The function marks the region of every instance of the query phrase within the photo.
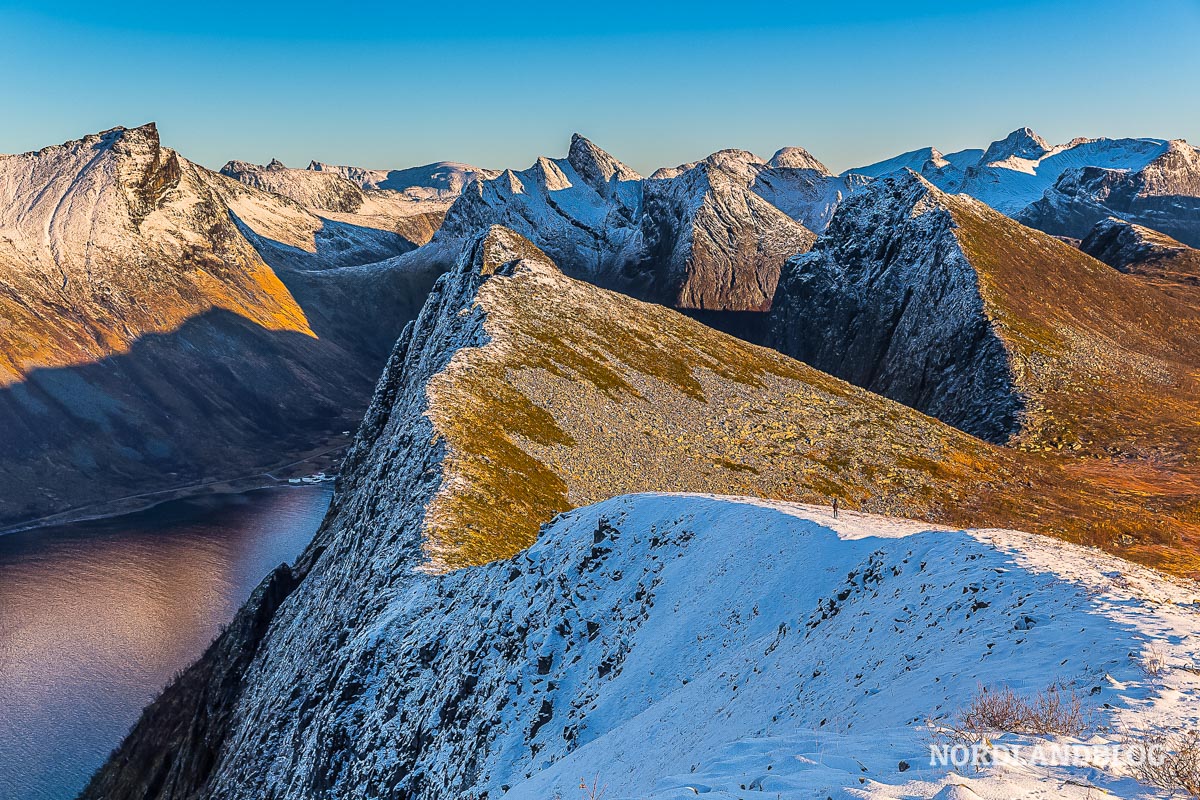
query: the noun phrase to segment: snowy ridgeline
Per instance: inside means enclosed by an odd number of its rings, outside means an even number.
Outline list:
[[[419,576],[388,598],[389,612],[356,643],[379,668],[353,671],[360,698],[338,716],[355,724],[354,758],[334,773],[313,764],[246,762],[263,785],[302,787],[304,771],[316,769],[345,797],[440,796],[537,799],[579,797],[581,777],[608,787],[606,798],[745,798],[1090,797],[1101,787],[1120,796],[1154,796],[1130,778],[1087,767],[990,767],[983,770],[931,767],[926,720],[952,716],[984,685],[1032,693],[1058,683],[1082,696],[1097,731],[1088,743],[1099,748],[1138,730],[1195,726],[1200,719],[1200,677],[1185,667],[1196,665],[1197,589],[1107,555],[1045,538],[1007,531],[951,531],[912,522],[784,503],[694,495],[624,496],[562,515],[545,528],[536,545],[510,560],[439,576]],[[247,797],[245,785],[228,774],[218,791]],[[1167,667],[1150,679],[1142,663],[1165,656]]]

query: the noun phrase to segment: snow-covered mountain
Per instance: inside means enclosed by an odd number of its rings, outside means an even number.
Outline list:
[[[1200,157],[1195,149],[1182,140],[1078,138],[1061,145],[1051,145],[1029,128],[1021,128],[982,150],[967,150],[946,155],[933,148],[920,149],[881,162],[848,170],[844,175],[883,176],[906,168],[915,171],[939,188],[951,194],[965,193],[1024,223],[1053,234],[1082,238],[1098,220],[1113,215],[1155,228],[1195,245],[1200,236],[1194,222],[1200,202]]]
[[[1100,221],[1081,242],[1080,250],[1121,271],[1154,277],[1164,281],[1186,285],[1200,285],[1200,250],[1189,247],[1159,232],[1115,218],[1111,217]]]
[[[348,266],[392,257],[413,247],[395,233],[321,219],[298,204],[201,168],[161,143],[153,124],[133,129],[119,128],[26,154],[0,156],[0,429],[0,474],[7,490],[0,494],[0,521],[6,524],[81,505],[218,477],[240,476],[316,449],[322,436],[355,425],[394,337],[419,306],[435,276],[427,272],[371,270]]]
[[[297,618],[318,601],[303,583],[280,611],[251,668],[229,735],[220,745],[214,770],[195,796],[228,798],[337,796],[350,798],[545,797],[578,795],[579,780],[596,781],[614,798],[746,797],[748,790],[785,798],[1028,797],[1152,796],[1115,767],[993,767],[977,771],[931,766],[926,719],[949,719],[984,686],[1032,694],[1053,685],[1084,698],[1100,732],[1074,738],[1097,758],[1131,731],[1161,737],[1200,718],[1200,682],[1186,669],[1196,657],[1195,585],[1180,584],[1098,552],[1008,531],[947,531],[885,518],[851,515],[831,519],[827,509],[733,498],[646,495],[618,498],[559,517],[530,550],[513,558],[440,576],[413,573],[414,544],[402,543],[383,561],[359,557],[358,568],[391,573],[394,590],[362,598],[344,567],[314,574],[328,603],[366,604],[367,618],[348,616],[340,634]],[[178,766],[164,760],[165,797],[185,797]],[[127,797],[103,772],[84,797]],[[1063,741],[1008,734],[994,744]],[[1166,660],[1154,677],[1139,664]]]
[[[917,408],[989,440],[1096,456],[1114,451],[1152,459],[1164,452],[1184,453],[1200,439],[1200,430],[1190,421],[1200,410],[1196,394],[1189,389],[1200,376],[1200,317],[1194,305],[1137,276],[1124,275],[1050,236],[1024,227],[969,197],[948,195],[917,174],[907,171],[882,177],[846,201],[812,251],[788,262],[775,299],[769,344],[808,363]]]
[[[1180,139],[1159,144],[1149,159],[1118,167],[1091,165],[1074,167],[1063,172],[1041,198],[1015,215],[1019,221],[1054,234],[1082,238],[1098,221],[1114,216],[1155,230],[1195,247],[1200,246],[1200,151]]]
[[[768,309],[783,260],[811,245],[814,234],[753,192],[737,160],[721,153],[665,177],[645,179],[583,137],[575,135],[566,159],[540,158],[534,166],[520,173],[507,171],[494,180],[470,183],[450,210],[434,242],[455,251],[466,239],[494,224],[510,227],[543,248],[569,275],[681,309],[745,311]]]
[[[339,166],[313,161],[308,165],[308,170],[336,173],[364,189],[375,189],[399,192],[415,200],[428,200],[453,201],[471,180],[489,180],[500,176],[500,171],[481,168],[458,162],[443,161],[421,166],[392,170],[376,170],[351,166]]]

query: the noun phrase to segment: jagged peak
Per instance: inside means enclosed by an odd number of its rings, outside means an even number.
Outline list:
[[[641,179],[641,175],[580,134],[573,133],[567,160],[569,165],[588,183],[606,183],[614,179],[624,181]]]
[[[816,171],[824,175],[831,175],[827,167],[803,147],[790,146],[779,149],[768,162],[771,167],[798,169],[808,169]]]
[[[231,177],[236,177],[240,174],[254,171],[261,168],[253,163],[240,160],[230,160],[218,171],[222,174]]]
[[[549,191],[556,191],[572,187],[571,181],[562,170],[557,162],[542,155],[537,160],[532,169],[538,177],[541,184]]]
[[[286,165],[277,158],[273,158],[265,167],[265,169],[270,170],[283,170],[287,169]]]
[[[1050,146],[1047,141],[1040,136],[1029,127],[1023,127],[1012,132],[1003,139],[993,142],[988,148],[981,160],[985,164],[1003,160],[1014,157],[1035,160],[1043,156],[1051,150]]]

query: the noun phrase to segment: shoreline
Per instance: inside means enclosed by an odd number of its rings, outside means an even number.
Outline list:
[[[335,445],[309,453],[302,458],[281,463],[252,474],[226,478],[218,478],[92,503],[0,528],[0,536],[72,524],[110,519],[150,509],[168,502],[195,497],[236,494],[262,489],[278,487],[293,488],[288,479],[323,470],[328,472],[333,463],[340,463],[341,457],[351,444],[353,437],[335,437],[344,440]],[[310,487],[323,484],[303,484]],[[274,473],[288,473],[280,476]]]

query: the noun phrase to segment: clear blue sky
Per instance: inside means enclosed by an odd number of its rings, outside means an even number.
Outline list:
[[[560,155],[576,129],[641,171],[692,160],[723,147],[741,147],[766,155],[783,145],[803,145],[836,170],[930,144],[946,150],[983,145],[1025,124],[1057,142],[1081,135],[1181,137],[1200,142],[1200,0],[921,2],[653,2],[460,3],[452,2],[232,2],[0,2],[0,152],[24,151],[118,125],[157,121],[165,142],[199,163],[217,167],[230,158],[304,165],[311,159],[376,167],[401,167],[449,158],[494,167],[525,167],[539,154]]]

